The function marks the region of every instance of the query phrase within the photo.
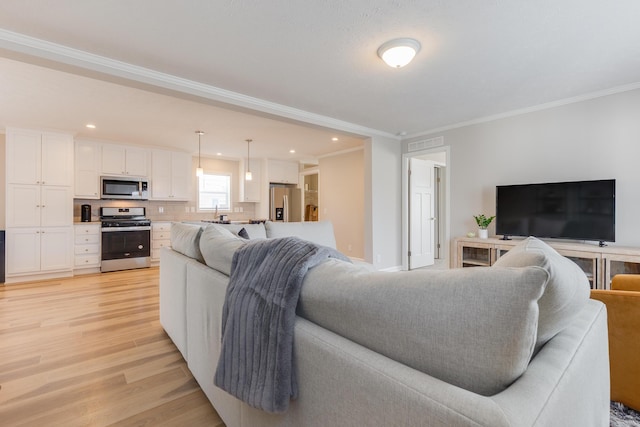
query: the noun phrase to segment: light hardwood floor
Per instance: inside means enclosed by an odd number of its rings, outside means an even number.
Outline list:
[[[158,268],[107,273],[34,283],[0,286],[0,426],[211,426],[220,427],[224,425],[190,373],[181,355],[161,327],[158,312]]]

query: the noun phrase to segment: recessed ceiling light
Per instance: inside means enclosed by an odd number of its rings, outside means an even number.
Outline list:
[[[86,124],[86,128],[93,129],[97,128],[96,127],[96,125],[89,123],[90,124]]]
[[[215,154],[218,156],[221,156],[222,154],[223,153],[219,152]]]
[[[288,151],[290,152],[289,153],[293,154],[293,153],[297,152],[293,149],[292,149]]]
[[[336,142],[340,140],[336,137],[333,137],[331,140],[334,142]]]

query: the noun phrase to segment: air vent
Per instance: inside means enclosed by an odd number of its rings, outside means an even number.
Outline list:
[[[408,151],[410,152],[417,151],[440,146],[444,145],[444,139],[443,135],[438,137],[432,138],[424,140],[416,141],[408,143]]]

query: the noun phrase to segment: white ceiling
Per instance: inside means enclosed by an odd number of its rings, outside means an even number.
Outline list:
[[[640,80],[640,2],[636,0],[490,0],[325,0],[321,1],[199,0],[25,0],[0,2],[0,50],[0,72],[0,126],[10,124],[60,128],[104,139],[195,149],[195,129],[204,129],[203,152],[238,156],[246,138],[253,138],[252,151],[264,149],[268,157],[313,157],[362,144],[354,135],[415,135],[429,130],[588,94],[637,85]],[[413,63],[402,69],[390,69],[375,54],[382,42],[399,37],[415,37],[423,46]],[[158,85],[153,79],[120,85],[129,75],[121,70],[130,64],[177,78],[178,85]],[[24,49],[11,39],[14,34],[48,41],[62,46],[45,45]],[[306,126],[265,117],[266,111],[326,127]],[[73,61],[61,54],[65,47],[80,50],[84,61]],[[17,59],[63,70],[55,71],[13,61]],[[90,133],[83,126],[90,120],[99,127]],[[246,114],[253,104],[262,114]],[[221,107],[221,101],[235,104],[232,110]],[[335,134],[341,139],[337,144],[329,140]]]

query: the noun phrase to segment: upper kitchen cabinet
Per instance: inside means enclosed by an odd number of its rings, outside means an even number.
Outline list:
[[[299,172],[299,167],[297,162],[284,161],[280,160],[268,160],[268,174],[269,182],[273,183],[298,184]]]
[[[148,177],[149,150],[135,147],[111,144],[102,144],[101,149],[101,171],[103,175],[118,175]]]
[[[245,178],[246,168],[246,161],[242,160],[239,163],[239,182],[240,180],[238,202],[255,202],[257,203],[261,202],[262,174],[261,159],[250,159],[249,165],[249,169],[252,175],[252,179],[248,182]]]
[[[191,187],[191,174],[192,160],[191,155],[183,152],[175,152],[163,150],[152,150],[151,199],[158,200],[168,200],[185,201],[190,199]]]
[[[72,135],[67,134],[7,128],[7,159],[11,159],[7,163],[7,184],[52,185],[69,186],[73,185],[73,139]]]
[[[99,174],[100,168],[100,144],[96,142],[76,140],[75,145],[75,179],[74,194],[76,198],[95,199],[100,199],[100,194],[99,190],[100,186]]]

